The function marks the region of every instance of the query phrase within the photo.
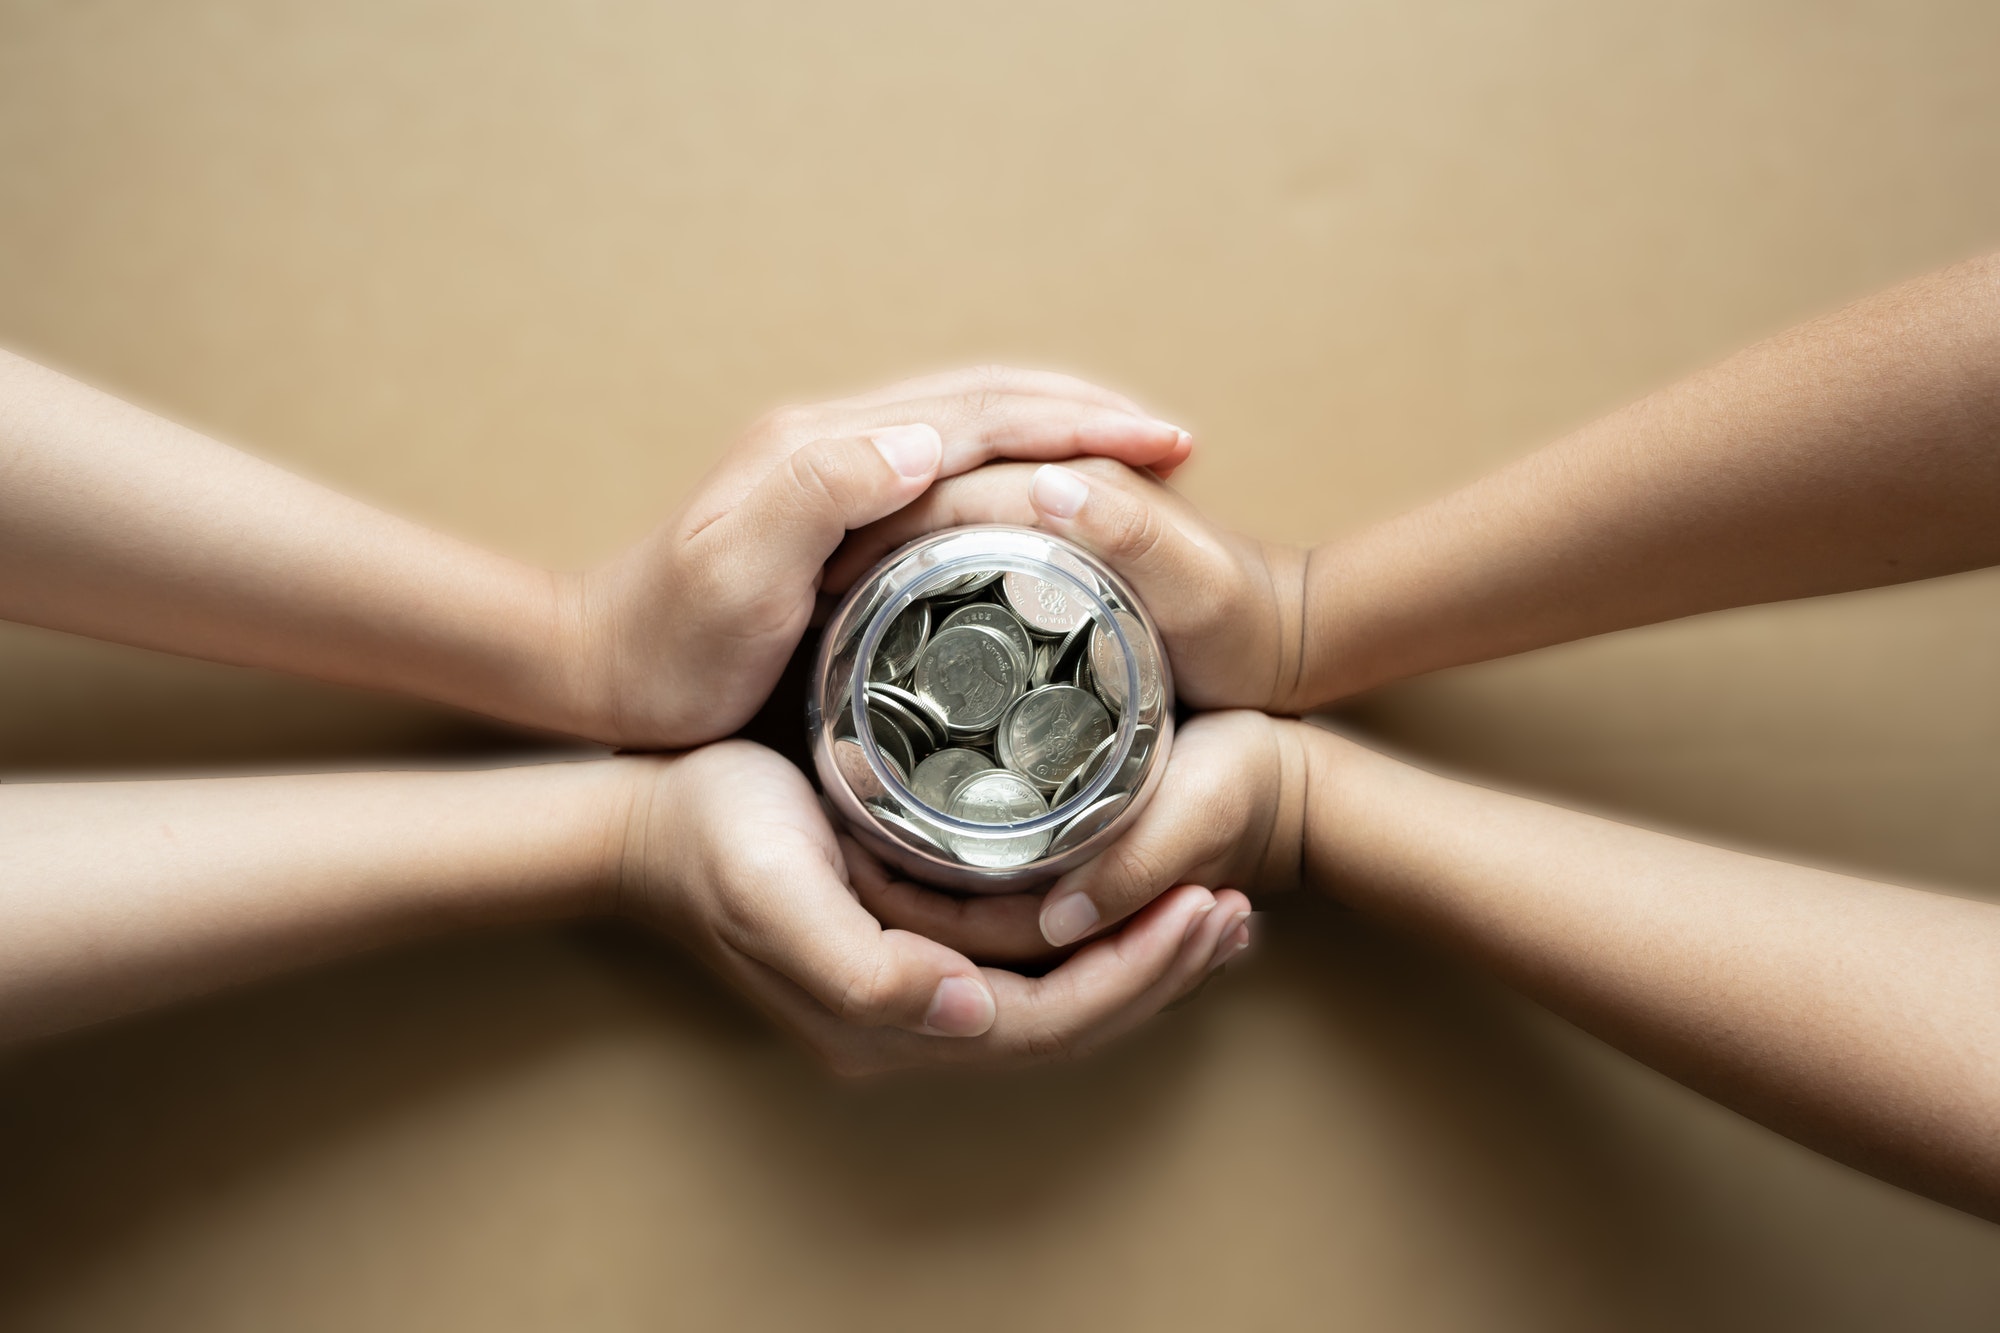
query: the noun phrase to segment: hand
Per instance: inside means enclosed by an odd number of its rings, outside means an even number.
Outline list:
[[[936,479],[969,470],[992,458],[1045,459],[1096,453],[1166,473],[1186,458],[1193,441],[1176,427],[1148,418],[1131,401],[1063,375],[998,369],[963,371],[904,383],[865,397],[774,413],[755,425],[682,510],[640,545],[603,568],[560,584],[564,629],[558,637],[572,674],[579,732],[636,749],[684,748],[733,733],[766,699],[810,619],[824,564],[849,530],[882,519],[916,498]]]
[[[1160,627],[1180,699],[1196,708],[1253,708],[1269,712],[1297,712],[1301,687],[1305,566],[1303,552],[1223,532],[1158,479],[1109,460],[1081,460],[1070,466],[992,465],[935,486],[917,501],[853,536],[828,568],[827,588],[843,589],[888,551],[925,532],[965,524],[992,522],[1036,527],[1067,539],[1099,556],[1128,582]]]
[[[1166,895],[1114,936],[1091,944],[1039,979],[976,966],[961,953],[916,933],[880,926],[857,899],[848,869],[869,862],[859,846],[834,836],[805,777],[770,750],[731,740],[670,760],[635,760],[637,780],[617,908],[682,940],[723,976],[841,1073],[860,1074],[907,1066],[1028,1063],[1079,1054],[1131,1028],[1198,985],[1216,962],[1232,953],[1247,899],[1191,886]]]
[[[960,899],[874,872],[854,876],[864,906],[886,925],[912,931],[985,961],[1015,963],[1041,959],[1141,911],[1177,885],[1194,884],[1257,892],[1288,890],[1300,884],[1307,757],[1302,724],[1241,710],[1200,715],[1180,729],[1156,793],[1123,837],[1094,859],[1059,879],[1044,895],[1022,894]]]

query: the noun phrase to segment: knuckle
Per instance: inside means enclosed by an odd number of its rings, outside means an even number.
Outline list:
[[[1030,1061],[1041,1064],[1065,1063],[1074,1059],[1078,1053],[1074,1037],[1061,1026],[1052,1022],[1043,1021],[1031,1025],[1022,1032],[1019,1042],[1021,1053]]]
[[[1128,561],[1141,562],[1152,556],[1160,546],[1164,532],[1164,526],[1150,505],[1126,497],[1106,516],[1102,530],[1102,539],[1113,554]]]
[[[893,978],[884,960],[878,956],[867,960],[852,971],[842,984],[836,1009],[843,1021],[858,1026],[878,1026],[886,1020],[895,996]]]
[[[810,500],[835,500],[846,491],[849,472],[844,460],[833,452],[815,447],[798,449],[789,455],[784,465],[787,479],[794,492]]]

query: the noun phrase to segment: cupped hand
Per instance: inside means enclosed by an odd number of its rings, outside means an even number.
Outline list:
[[[1039,978],[976,965],[961,952],[916,932],[880,924],[861,903],[849,872],[866,854],[834,833],[805,777],[773,751],[730,740],[669,760],[636,759],[634,792],[617,910],[672,934],[836,1070],[854,1074],[925,1065],[1015,1065],[1079,1055],[1136,1026],[1192,989],[1236,948],[1244,897],[1189,885],[1164,894],[1117,933],[1094,942]]]
[[[1178,886],[1192,883],[1262,894],[1298,886],[1302,856],[1307,756],[1299,724],[1247,710],[1197,715],[1180,728],[1160,785],[1127,832],[1101,854],[1060,879],[1044,893],[961,899],[890,877],[870,862],[853,877],[862,902],[883,924],[915,932],[984,961],[1017,964],[1040,960],[1146,910]]]
[[[1161,631],[1180,699],[1196,708],[1249,708],[1286,713],[1300,708],[1306,557],[1301,551],[1223,532],[1158,477],[1104,458],[1057,465],[995,464],[941,483],[910,505],[852,535],[829,566],[826,587],[836,591],[852,583],[885,553],[926,532],[965,524],[1002,523],[1036,527],[1071,541],[1099,556],[1129,583]]]
[[[1096,454],[1166,474],[1186,458],[1193,443],[1185,431],[1147,416],[1127,398],[1062,375],[1006,369],[977,369],[914,380],[859,398],[774,412],[755,425],[680,511],[639,545],[602,568],[557,583],[560,651],[574,731],[631,748],[673,750],[731,735],[762,705],[809,622],[825,562],[850,530],[881,520],[922,494],[934,482],[996,459],[1055,459]]]

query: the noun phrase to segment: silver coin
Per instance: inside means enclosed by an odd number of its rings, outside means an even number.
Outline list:
[[[1086,620],[1058,642],[1046,683],[1060,682],[1074,683],[1077,666],[1087,652],[1096,620]]]
[[[931,852],[945,852],[949,850],[920,824],[904,815],[885,802],[877,802],[869,806],[870,811],[880,823],[920,850]]]
[[[950,814],[967,822],[998,825],[1017,823],[1046,813],[1047,806],[1032,785],[1018,774],[1002,769],[994,769],[973,775],[960,786],[950,801]],[[985,837],[963,834],[948,834],[948,846],[961,862],[981,868],[1012,868],[1037,860],[1048,847],[1051,834],[1046,831],[1009,837]]]
[[[931,597],[948,600],[962,599],[983,590],[1000,578],[1002,571],[996,568],[972,571],[955,576],[924,595]]]
[[[870,731],[878,750],[886,759],[893,760],[899,777],[913,771],[916,761],[915,747],[896,721],[879,706],[869,706],[868,711]]]
[[[1097,693],[1114,712],[1123,712],[1126,703],[1127,677],[1125,655],[1109,626],[1097,621],[1092,627],[1089,650],[1091,677]],[[1137,654],[1140,685],[1139,713],[1143,716],[1155,716],[1161,704],[1162,675],[1150,636],[1134,615],[1120,611],[1112,614],[1118,626]]]
[[[948,814],[971,823],[1006,825],[1022,822],[1046,814],[1047,806],[1041,795],[1025,777],[1009,770],[994,768],[973,775],[958,787],[948,805]]]
[[[1015,699],[1001,716],[994,730],[991,748],[1000,766],[1009,769],[1017,769],[1012,748],[1011,735],[1008,724],[1012,714],[1026,695],[1024,694]]]
[[[1044,790],[1054,790],[1115,728],[1111,717],[1099,699],[1073,686],[1053,685],[1027,693],[1008,711],[999,733],[1009,758],[1007,766],[1023,774]]]
[[[1135,727],[1132,746],[1111,785],[1109,791],[1129,793],[1139,786],[1158,739],[1158,730],[1151,725],[1142,723]]]
[[[888,794],[869,765],[862,745],[857,740],[842,738],[832,744],[833,765],[848,787],[858,799],[864,802],[886,798]],[[905,772],[889,754],[883,752],[882,759],[899,780],[903,780]]]
[[[917,798],[932,809],[942,812],[948,811],[950,799],[963,782],[979,772],[990,770],[995,766],[987,756],[967,748],[947,748],[936,751],[918,764],[907,785]]]
[[[1032,664],[1036,661],[1037,644],[1017,617],[1005,607],[989,602],[976,602],[958,608],[946,616],[940,629],[949,629],[961,624],[979,624],[998,631],[1007,637],[1025,660]]]
[[[1121,812],[1130,799],[1129,793],[1121,793],[1102,799],[1088,807],[1063,827],[1053,840],[1048,850],[1050,857],[1063,855],[1082,845],[1111,824]]]
[[[991,728],[1010,703],[1023,692],[1029,669],[1009,640],[1002,633],[981,625],[963,624],[936,634],[918,658],[912,680],[915,692],[939,710],[953,734],[971,734]]]
[[[1051,809],[1060,808],[1092,782],[1117,747],[1118,737],[1115,731],[1105,737],[1063,781],[1049,801]]]
[[[878,682],[892,682],[904,679],[909,674],[930,636],[931,616],[929,604],[919,599],[897,615],[884,632],[869,668],[868,679]]]
[[[912,693],[890,684],[872,682],[868,687],[868,706],[872,709],[879,709],[895,722],[911,743],[915,752],[926,753],[946,744],[947,730],[944,720],[931,705]]]
[[[1058,654],[1058,647],[1053,641],[1041,640],[1035,646],[1034,665],[1032,671],[1032,684],[1036,688],[1050,684]]]
[[[1086,599],[1066,582],[1053,578],[1047,579],[1019,571],[1008,571],[1001,579],[1002,598],[1030,631],[1049,636],[1062,636],[1082,625],[1090,615]],[[1061,551],[1051,551],[1047,563],[1075,576],[1084,586],[1094,586],[1096,581],[1078,561]]]

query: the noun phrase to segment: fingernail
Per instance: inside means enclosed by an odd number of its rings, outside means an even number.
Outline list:
[[[1250,912],[1238,912],[1225,927],[1218,942],[1210,964],[1211,970],[1221,966],[1248,947],[1250,936],[1248,924]]]
[[[1036,508],[1053,517],[1065,519],[1074,517],[1088,498],[1088,486],[1078,474],[1057,465],[1045,465],[1036,472],[1031,484],[1031,499]]]
[[[871,441],[896,472],[904,478],[926,477],[940,465],[942,446],[940,434],[931,425],[919,423],[885,428],[870,433]]]
[[[1175,433],[1184,442],[1191,439],[1189,433],[1175,424],[1158,419],[1152,419],[1150,424],[1163,431]]]
[[[1207,916],[1216,905],[1212,898],[1211,900],[1198,906],[1192,914],[1184,931],[1183,944],[1195,933]]]
[[[1087,895],[1076,891],[1044,906],[1040,921],[1042,933],[1052,946],[1061,947],[1080,939],[1092,929],[1099,920],[1099,911]]]
[[[996,1012],[995,1001],[990,991],[981,983],[965,976],[949,976],[939,982],[925,1018],[925,1030],[937,1035],[968,1037],[980,1035],[992,1026]]]

